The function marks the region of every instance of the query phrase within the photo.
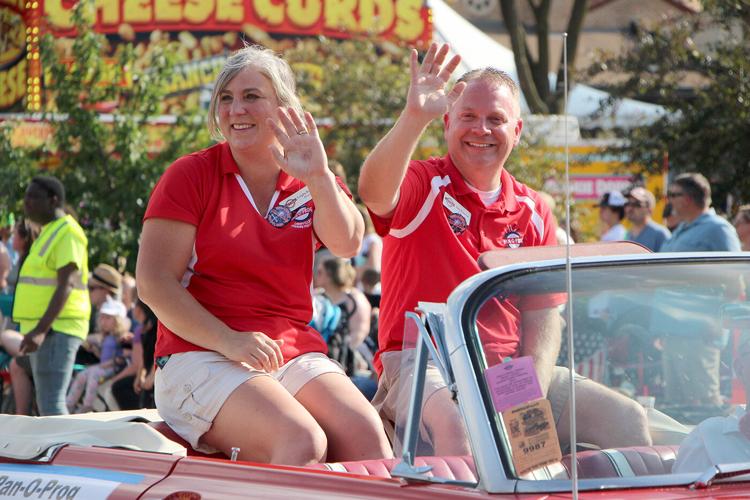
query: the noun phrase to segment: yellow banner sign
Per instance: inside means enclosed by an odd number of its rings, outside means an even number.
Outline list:
[[[266,0],[96,0],[94,11],[89,14],[98,31],[104,33],[120,33],[124,24],[135,33],[152,31],[158,29],[166,31],[241,31],[248,24],[269,33],[308,35],[321,35],[342,38],[365,34],[408,43],[426,42],[430,40],[429,10],[422,0],[289,0],[284,2]],[[72,15],[73,3],[65,0],[44,0],[44,9],[51,31],[68,36],[73,28]]]
[[[161,37],[179,40],[181,65],[171,82],[170,91],[179,93],[201,87],[213,81],[225,54],[241,46],[243,38],[265,44],[270,35],[321,36],[336,38],[370,36],[399,43],[423,46],[432,39],[430,11],[423,0],[223,0],[95,0],[88,17],[96,32],[108,35],[113,47],[120,42],[134,42],[137,53],[147,51],[148,44]],[[43,32],[52,32],[63,49],[67,38],[75,37],[72,16],[77,2],[70,0],[0,0],[0,111],[19,111],[23,100],[28,111],[41,110],[43,90],[40,85],[42,72],[38,43]]]

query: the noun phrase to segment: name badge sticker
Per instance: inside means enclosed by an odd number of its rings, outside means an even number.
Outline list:
[[[471,218],[471,213],[449,194],[446,192],[443,198],[443,206],[448,209],[449,212],[448,219],[450,226],[454,233],[461,234],[469,226]]]
[[[560,461],[562,457],[551,408],[550,403],[547,399],[539,399],[505,411],[502,414],[511,445],[512,460],[518,474],[521,475],[548,464]]]
[[[290,212],[294,212],[297,208],[305,204],[312,199],[309,189],[306,187],[293,194],[283,200],[279,204],[287,208]]]
[[[544,397],[543,396],[532,358],[528,356],[523,356],[492,366],[485,371],[485,377],[490,390],[495,410],[501,412],[526,402]]]

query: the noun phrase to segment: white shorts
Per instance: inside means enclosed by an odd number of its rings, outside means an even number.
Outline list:
[[[275,379],[293,396],[306,384],[318,376],[328,373],[338,373],[345,376],[343,369],[323,353],[307,353],[293,359],[274,372],[270,373],[252,368],[246,364],[233,361],[214,351],[194,351],[171,355],[165,365],[156,371],[154,395],[159,414],[170,427],[197,451],[212,453],[219,451],[199,443],[201,437],[210,429],[213,421],[225,402],[238,386],[255,377],[269,376]]]

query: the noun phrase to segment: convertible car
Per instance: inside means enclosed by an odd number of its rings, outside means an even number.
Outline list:
[[[565,248],[520,249],[484,254],[480,262],[486,270],[461,284],[444,304],[426,303],[407,315],[407,353],[400,389],[408,403],[391,427],[396,458],[298,467],[243,462],[223,455],[204,455],[194,451],[165,425],[155,411],[115,412],[41,418],[0,415],[0,498],[76,499],[117,498],[207,499],[212,498],[512,498],[569,497],[575,492],[586,498],[643,498],[734,497],[750,495],[750,459],[712,462],[724,449],[705,454],[709,462],[690,460],[702,439],[719,447],[744,439],[735,422],[744,414],[745,393],[742,378],[734,375],[733,366],[749,356],[750,302],[746,302],[750,257],[743,254],[651,254],[629,243],[572,246],[567,260]],[[596,443],[560,442],[549,409],[537,385],[534,365],[523,358],[497,360],[485,340],[492,331],[527,323],[507,321],[509,310],[514,318],[543,309],[563,343],[557,364],[604,385],[643,406],[653,444],[623,442],[620,447],[601,449]],[[459,408],[472,454],[465,456],[435,456],[421,431],[422,394],[426,369],[437,369]],[[585,422],[574,419],[570,429],[580,431]],[[739,445],[750,452],[750,441]]]

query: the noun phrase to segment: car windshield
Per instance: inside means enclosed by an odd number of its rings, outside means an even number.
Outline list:
[[[579,477],[650,476],[685,472],[704,472],[711,464],[750,462],[750,443],[744,435],[744,405],[750,377],[750,336],[750,304],[747,299],[748,260],[735,258],[713,259],[644,256],[628,259],[598,259],[572,266],[572,312],[568,316],[565,266],[559,263],[540,267],[527,266],[508,273],[486,272],[486,279],[464,304],[465,334],[475,364],[478,383],[509,475],[529,480],[570,477],[569,370],[568,324],[572,319],[575,377],[576,429]],[[533,351],[538,358],[523,357]]]

